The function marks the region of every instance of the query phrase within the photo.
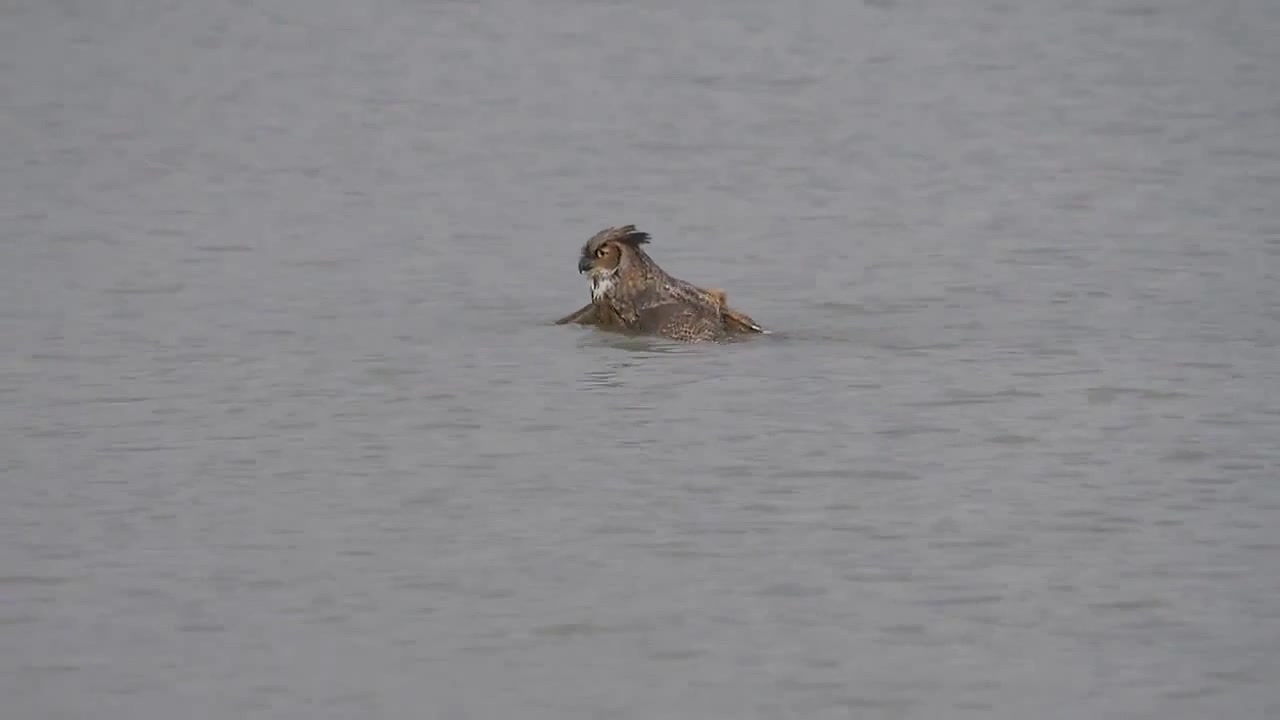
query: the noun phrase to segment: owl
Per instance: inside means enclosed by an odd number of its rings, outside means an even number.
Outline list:
[[[577,267],[580,274],[586,274],[590,280],[591,301],[588,305],[558,320],[556,324],[570,323],[595,326],[607,330],[632,334],[651,334],[682,342],[720,341],[736,335],[767,333],[749,316],[728,306],[724,290],[701,288],[671,276],[655,263],[641,246],[649,243],[649,234],[637,230],[634,225],[607,228],[595,234],[583,246]]]

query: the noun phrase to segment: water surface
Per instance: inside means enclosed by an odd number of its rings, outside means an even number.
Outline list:
[[[1275,3],[999,2],[443,2],[17,1],[0,11],[0,695],[12,718],[996,718],[1263,717],[1280,715],[1280,44]],[[630,222],[653,234],[652,255],[675,276],[718,288],[775,334],[725,346],[682,346],[549,324],[588,297],[575,266],[579,245],[599,228]]]

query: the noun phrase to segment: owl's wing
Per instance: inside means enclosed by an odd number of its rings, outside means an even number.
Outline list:
[[[584,307],[555,321],[556,325],[571,323],[586,325],[595,325],[599,323],[598,309],[595,304],[589,304]]]
[[[702,288],[687,282],[677,280],[668,288],[669,295],[682,303],[706,308],[705,312],[709,315],[715,316],[727,332],[736,333],[764,333],[763,328],[745,313],[727,306],[727,292],[719,288]]]
[[[638,329],[643,332],[654,333],[674,339],[686,341],[706,340],[718,337],[722,331],[721,319],[715,308],[702,305],[679,302],[671,302],[644,308],[639,314]]]

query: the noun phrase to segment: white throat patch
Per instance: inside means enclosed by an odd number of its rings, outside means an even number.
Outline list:
[[[600,300],[613,289],[616,277],[614,273],[609,273],[593,276],[591,281],[592,283],[591,291],[593,300]]]

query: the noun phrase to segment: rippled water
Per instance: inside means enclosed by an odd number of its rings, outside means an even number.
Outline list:
[[[0,679],[6,718],[543,718],[1247,718],[1280,716],[1280,124],[1280,6],[1266,0],[1137,2],[537,2],[18,0],[0,9]],[[549,324],[588,296],[575,265],[579,244],[600,227],[629,222],[653,233],[653,257],[676,276],[717,287],[775,334],[729,345],[689,347]]]

